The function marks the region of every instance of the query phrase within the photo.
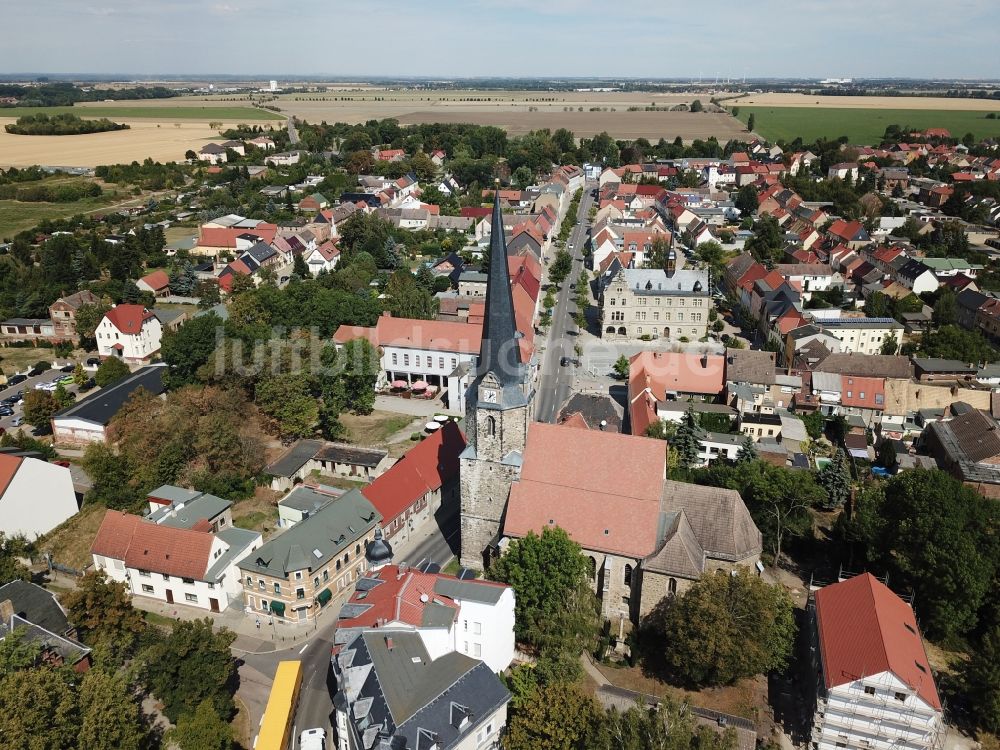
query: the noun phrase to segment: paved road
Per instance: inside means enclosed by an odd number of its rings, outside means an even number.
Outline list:
[[[298,144],[299,138],[296,128],[294,124],[294,118],[290,116],[287,120],[287,128],[289,136],[290,145],[294,146]]]
[[[583,267],[582,259],[589,226],[588,214],[593,201],[591,191],[597,186],[597,182],[586,182],[574,228],[570,236],[573,258],[572,270],[562,286],[552,318],[546,349],[544,353],[538,383],[537,402],[535,416],[537,421],[554,422],[559,408],[571,394],[573,382],[573,366],[562,367],[559,360],[563,357],[575,357],[574,346],[577,336],[576,326],[571,317],[574,310],[572,283],[576,281]],[[567,216],[564,220],[571,221],[572,217]]]
[[[427,562],[438,563],[442,568],[452,560],[458,551],[460,527],[460,515],[457,508],[450,515],[439,518],[436,523],[432,525],[432,531],[425,537],[416,541],[411,547],[394,550],[394,563],[405,562],[412,566],[417,566]]]

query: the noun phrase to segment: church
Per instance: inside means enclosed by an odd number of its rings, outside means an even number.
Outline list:
[[[461,511],[461,564],[481,571],[510,541],[549,526],[560,526],[580,545],[590,560],[591,580],[606,619],[622,624],[637,621],[667,595],[682,592],[704,573],[758,565],[762,546],[761,536],[738,491],[668,481],[664,442],[650,438],[533,421],[534,379],[528,364],[521,361],[507,262],[507,250],[499,201],[495,196],[483,333],[477,368],[466,396],[466,447],[460,457]]]

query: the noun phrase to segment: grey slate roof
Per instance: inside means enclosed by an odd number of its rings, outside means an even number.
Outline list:
[[[704,271],[685,269],[675,271],[673,275],[668,277],[664,269],[623,269],[623,274],[627,286],[633,293],[643,295],[661,295],[682,296],[698,294],[708,295],[710,291],[708,273]]]
[[[10,632],[21,631],[26,642],[41,643],[46,650],[59,654],[67,665],[74,665],[88,655],[92,650],[72,639],[58,634],[40,626],[14,613],[8,622],[0,622],[0,641],[4,640]]]
[[[389,454],[385,450],[374,448],[368,448],[339,443],[327,443],[321,447],[314,457],[317,460],[331,461],[333,462],[375,468]]]
[[[165,388],[162,382],[162,376],[165,371],[166,364],[155,364],[141,368],[130,375],[99,390],[70,406],[55,413],[52,419],[78,419],[106,426],[133,393],[141,388],[155,395],[163,394]]]
[[[279,506],[284,506],[305,513],[314,513],[324,506],[342,496],[317,491],[311,488],[300,485],[279,501]]]
[[[643,568],[655,572],[692,579],[700,578],[705,566],[705,553],[683,510],[666,514],[665,522],[666,534],[661,548],[643,562]]]
[[[664,480],[662,507],[665,511],[683,510],[701,545],[709,557],[731,561],[741,560],[760,553],[762,549],[762,537],[738,491]],[[741,440],[743,436],[734,436]]]
[[[166,526],[178,528],[191,528],[201,520],[208,520],[214,518],[222,513],[233,504],[229,501],[213,495],[166,486],[171,490],[179,490],[183,493],[192,493],[192,497],[178,499],[169,506],[163,506],[149,515],[148,520]],[[165,488],[162,487],[150,494],[168,499],[164,496],[170,492],[164,492]],[[183,505],[179,509],[176,505]]]
[[[747,349],[743,350],[726,349],[726,377],[727,382],[771,385],[775,383],[776,354],[772,352]]]
[[[442,578],[436,578],[434,586],[434,592],[461,601],[474,601],[493,605],[497,603],[507,588],[499,585],[492,585],[486,582],[474,580],[465,580]]]
[[[0,586],[0,601],[10,600],[14,613],[57,635],[66,633],[70,626],[65,613],[53,594],[40,586],[26,581],[16,580]]]
[[[213,561],[206,574],[206,578],[211,581],[217,581],[234,561],[239,560],[261,536],[258,532],[248,530],[235,527],[229,527],[218,531],[215,535],[229,545],[229,549]]]
[[[278,536],[273,538],[239,563],[239,568],[286,579],[290,571],[322,568],[328,561],[348,548],[352,547],[371,529],[382,520],[382,516],[368,500],[357,490],[350,490],[342,496]]]
[[[323,444],[321,440],[299,440],[277,459],[265,468],[265,474],[276,477],[292,477],[310,460],[314,457]]]
[[[622,423],[621,407],[610,396],[599,394],[573,393],[559,411],[558,421],[577,413],[581,415],[591,429],[599,429],[602,421],[606,421],[605,431],[614,432],[620,432]]]

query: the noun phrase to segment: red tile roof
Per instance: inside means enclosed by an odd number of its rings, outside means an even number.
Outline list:
[[[0,495],[1,497],[13,479],[24,458],[5,454],[0,454]]]
[[[146,309],[142,305],[130,304],[120,304],[108,311],[104,317],[122,333],[128,335],[135,335],[139,334],[145,321],[155,318],[155,314]]]
[[[409,450],[396,464],[361,491],[382,515],[384,526],[388,524],[428,493],[438,489],[449,480],[457,477],[459,469],[459,454],[465,449],[466,438],[455,422],[447,422],[440,429]]]
[[[655,550],[665,467],[664,443],[655,439],[534,422],[529,425],[527,445],[520,480],[512,485],[505,520],[504,535],[523,538],[529,531],[540,532],[545,526],[556,525],[566,530],[570,537],[585,548],[643,558]]]
[[[209,227],[200,227],[198,246],[236,248],[236,238],[245,234],[254,235],[269,244],[273,241],[277,233],[277,225],[268,223],[261,223],[253,228]]]
[[[843,406],[873,409],[881,411],[885,409],[884,400],[884,379],[876,377],[864,377],[849,375],[841,375],[841,402]]]
[[[398,318],[383,314],[374,329],[356,326],[340,326],[334,334],[334,341],[341,344],[353,339],[361,337],[367,338],[374,346],[390,346],[472,354],[478,354],[481,344],[482,326],[468,323]]]
[[[167,288],[169,285],[169,278],[166,272],[162,270],[156,270],[142,277],[140,281],[145,282],[152,290],[157,291]]]
[[[178,577],[205,580],[205,574],[210,566],[213,535],[205,531],[160,525],[143,520],[139,517],[108,509],[91,549],[92,553],[115,559],[124,560],[126,567],[134,568]]]
[[[725,357],[721,355],[644,351],[633,356],[630,361],[629,390],[633,397],[646,387],[651,389],[655,398],[664,401],[666,392],[694,393],[715,396],[723,390]]]
[[[825,683],[830,688],[889,671],[915,691],[927,704],[940,711],[941,705],[912,609],[889,589],[870,574],[866,573],[823,588],[816,593],[817,622]]]

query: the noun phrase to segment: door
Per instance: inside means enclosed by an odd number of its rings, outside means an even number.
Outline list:
[[[210,598],[210,609],[212,612],[219,613],[219,605],[218,600],[214,598]]]
[[[165,590],[166,599],[167,603],[171,603],[170,604],[174,603],[173,594],[172,595],[172,590],[168,589]]]

